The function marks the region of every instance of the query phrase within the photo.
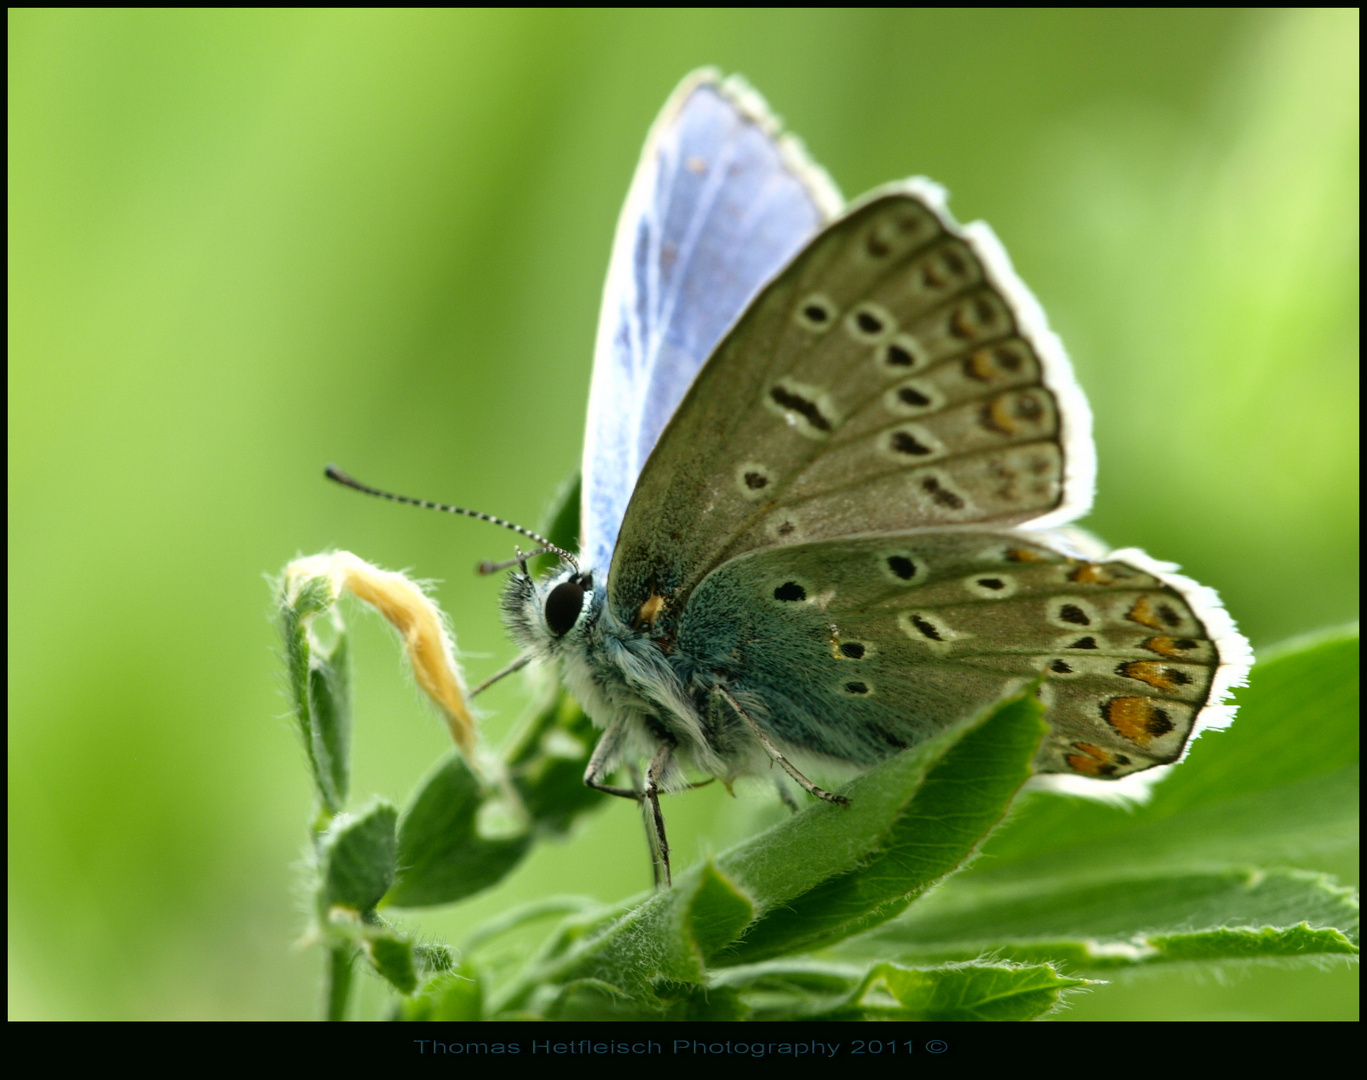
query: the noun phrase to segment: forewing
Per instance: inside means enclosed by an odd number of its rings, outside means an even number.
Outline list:
[[[611,573],[608,596],[621,619],[637,618],[643,604],[665,611],[679,608],[707,571],[747,551],[853,534],[972,523],[1041,525],[1073,518],[1090,504],[1094,464],[1089,412],[1061,346],[991,232],[981,223],[960,228],[945,211],[941,190],[925,181],[910,181],[871,196],[821,233],[756,299],[700,372],[645,466],[625,518]]]
[[[1073,556],[1053,533],[959,530],[884,535],[772,548],[733,559],[711,573],[692,595],[680,619],[678,650],[750,706],[765,729],[789,746],[859,763],[872,762],[979,712],[1006,694],[1039,677],[1051,732],[1036,758],[1037,771],[1109,780],[1180,759],[1196,730],[1229,722],[1223,697],[1248,671],[1248,650],[1213,593],[1132,549],[1094,560]]]
[[[824,173],[809,162],[793,138],[784,136],[759,97],[740,82],[706,70],[689,77],[674,94],[651,131],[618,225],[600,317],[583,462],[583,552],[590,565],[607,568],[623,515],[641,468],[702,364],[760,287],[777,273],[839,208],[840,197]]]

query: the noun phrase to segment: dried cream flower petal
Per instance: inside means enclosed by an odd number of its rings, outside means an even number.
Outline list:
[[[472,750],[477,729],[465,702],[465,686],[454,658],[453,640],[439,609],[415,582],[402,573],[382,570],[348,551],[337,551],[294,560],[286,569],[286,592],[292,598],[305,581],[321,578],[328,580],[334,601],[346,590],[377,609],[401,634],[417,683],[441,711],[454,741],[467,754]]]

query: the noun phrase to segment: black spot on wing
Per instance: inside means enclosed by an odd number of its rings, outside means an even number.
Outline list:
[[[1032,423],[1037,422],[1044,414],[1044,408],[1036,398],[1028,394],[1022,394],[1017,397],[1014,406],[1014,411],[1017,418]]]
[[[886,346],[884,357],[884,362],[892,366],[908,368],[914,366],[914,357],[906,348],[894,342]]]
[[[931,640],[938,641],[944,640],[939,632],[937,627],[927,619],[919,615],[912,615],[911,620],[913,624],[922,635]]]
[[[910,580],[915,576],[917,569],[911,559],[900,555],[895,555],[887,557],[887,564],[890,570],[894,575],[903,580]]]
[[[825,432],[832,431],[831,422],[821,412],[816,403],[781,386],[774,386],[770,392],[770,397],[775,403],[804,417],[816,429]]]
[[[1077,625],[1085,626],[1090,625],[1090,619],[1082,609],[1076,605],[1070,604],[1063,604],[1059,610],[1059,618],[1063,621]]]
[[[906,431],[898,430],[891,433],[890,446],[895,452],[915,456],[923,456],[932,453],[931,448],[924,445],[913,435]]]
[[[860,311],[856,316],[856,322],[860,330],[867,334],[874,335],[881,333],[884,329],[884,324],[879,318],[867,311]]]
[[[955,510],[964,508],[964,500],[956,493],[946,488],[935,477],[928,477],[922,481],[921,488],[938,504]]]
[[[1146,726],[1149,733],[1157,738],[1172,731],[1175,726],[1166,710],[1159,708],[1154,708]]]
[[[823,328],[831,322],[834,313],[824,299],[813,298],[807,301],[801,308],[801,316],[812,328]]]

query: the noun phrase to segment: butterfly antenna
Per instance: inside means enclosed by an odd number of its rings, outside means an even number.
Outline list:
[[[541,555],[555,553],[550,548],[542,548],[522,554],[515,558],[496,562],[489,560],[482,561],[477,568],[479,575],[489,575],[499,572],[512,566],[522,564],[528,559]]]
[[[372,487],[357,480],[333,465],[328,465],[324,471],[327,478],[344,486],[366,494],[402,504],[475,518],[503,527],[520,534],[542,545],[545,553],[553,553],[564,560],[578,573],[578,563],[573,555],[536,533],[506,520],[489,514],[451,505],[399,495]]]

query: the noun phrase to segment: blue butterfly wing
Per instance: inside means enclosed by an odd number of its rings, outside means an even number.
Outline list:
[[[689,77],[677,90],[652,129],[617,228],[596,343],[584,453],[581,550],[587,565],[607,569],[636,480],[663,430],[705,360],[763,285],[778,273],[840,208],[840,196],[823,171],[809,162],[796,140],[783,134],[757,94],[738,81],[705,70]]]

